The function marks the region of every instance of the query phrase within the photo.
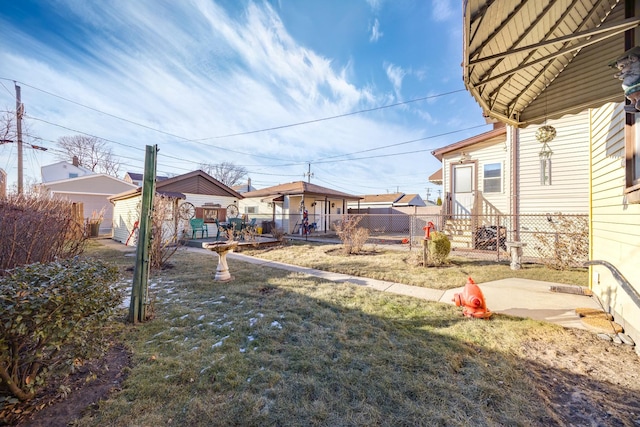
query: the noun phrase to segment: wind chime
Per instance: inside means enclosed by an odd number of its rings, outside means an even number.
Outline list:
[[[556,129],[552,126],[547,124],[547,98],[546,91],[547,85],[545,85],[545,120],[544,125],[537,129],[535,136],[538,141],[543,144],[539,154],[541,166],[541,182],[544,186],[550,184],[550,160],[553,152],[547,143],[551,142],[556,136]]]

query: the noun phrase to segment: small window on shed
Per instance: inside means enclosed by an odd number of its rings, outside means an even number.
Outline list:
[[[497,193],[502,191],[502,163],[493,163],[484,165],[483,185],[484,193]]]

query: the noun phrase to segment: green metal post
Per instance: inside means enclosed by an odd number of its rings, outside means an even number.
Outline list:
[[[129,321],[133,323],[142,322],[146,321],[147,286],[150,264],[149,260],[150,252],[153,205],[155,190],[157,159],[157,145],[152,146],[146,146],[144,178],[142,189],[142,197],[139,227],[139,236],[137,244],[136,256],[129,314]]]

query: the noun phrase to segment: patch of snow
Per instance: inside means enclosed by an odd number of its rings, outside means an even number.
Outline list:
[[[221,347],[223,345],[224,339],[225,341],[228,337],[229,339],[229,335],[228,335],[224,337],[219,341],[212,345],[212,348]]]

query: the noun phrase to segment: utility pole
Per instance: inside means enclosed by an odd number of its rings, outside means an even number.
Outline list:
[[[16,93],[16,119],[17,141],[18,146],[17,150],[18,154],[18,194],[23,194],[23,161],[22,126],[22,118],[24,110],[23,104],[21,102],[21,89],[14,80],[15,91]]]
[[[308,172],[304,174],[308,179],[308,183],[310,183],[310,180],[312,176],[313,178],[313,173],[311,171],[311,165],[312,164],[308,163]]]
[[[157,164],[157,154],[158,150],[157,145],[152,146],[146,146],[145,163],[141,200],[141,207],[139,227],[139,234],[136,252],[136,258],[130,303],[129,314],[129,321],[133,323],[144,322],[147,320],[146,309],[149,303],[148,290],[148,280],[150,265],[151,233],[153,216],[153,202],[155,194],[155,187]]]

